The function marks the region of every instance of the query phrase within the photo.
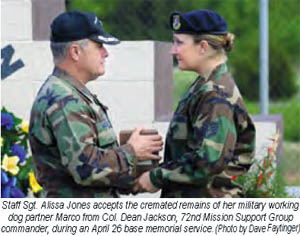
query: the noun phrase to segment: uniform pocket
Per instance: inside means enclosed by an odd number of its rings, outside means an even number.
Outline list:
[[[112,127],[110,122],[107,120],[102,120],[104,121],[100,122],[97,123],[98,137],[100,147],[104,148],[116,142],[117,142],[117,137]]]
[[[182,139],[187,139],[188,134],[187,124],[188,120],[187,115],[187,107],[184,101],[184,100],[188,98],[185,98],[180,101],[176,110],[173,116],[173,118],[170,125],[171,133],[172,137],[175,139],[184,140]]]
[[[172,135],[174,139],[185,140],[187,139],[187,135],[188,131],[187,128],[187,124],[184,122],[172,121],[171,125],[170,126],[172,134]]]

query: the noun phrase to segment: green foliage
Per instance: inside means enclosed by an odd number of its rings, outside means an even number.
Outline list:
[[[297,93],[296,74],[294,67],[300,63],[299,59],[300,51],[300,31],[296,29],[300,22],[299,11],[299,1],[295,0],[284,1],[270,0],[269,3],[269,64],[270,68],[269,75],[269,82],[270,99],[277,100],[283,98],[291,98]],[[230,58],[229,62],[233,71],[233,74],[242,94],[247,98],[251,100],[258,100],[259,96],[259,7],[259,1],[246,0],[242,1],[230,0],[232,1],[224,1],[215,7],[220,14],[224,16],[228,23],[230,29],[236,36],[236,46],[232,54],[229,55]]]
[[[270,46],[270,58],[275,58],[278,60],[270,60],[269,85],[270,89],[269,91],[269,95],[271,99],[276,100],[290,98],[297,93],[297,76],[294,70],[290,61],[288,53],[282,49],[276,49],[277,45],[275,45],[273,40]]]
[[[242,94],[247,98],[251,100],[258,100],[259,92],[259,0],[254,0],[153,0],[68,0],[67,8],[91,11],[95,12],[104,22],[104,27],[122,40],[147,40],[172,41],[172,34],[168,26],[169,22],[168,15],[175,10],[184,12],[199,9],[213,9],[225,17],[229,27],[229,31],[234,33],[236,36],[235,48],[229,56],[229,63]],[[270,95],[272,99],[286,98],[290,98],[297,92],[295,67],[300,64],[300,32],[299,28],[300,22],[300,16],[299,12],[300,4],[300,0],[269,0],[269,7],[270,71],[269,77],[270,85]]]
[[[268,148],[268,152],[261,162],[256,159],[251,169],[245,174],[236,178],[237,177],[233,177],[233,181],[242,186],[246,197],[251,198],[281,198],[288,197],[288,194],[286,192],[286,185],[285,181],[282,177],[282,169],[277,167],[276,152],[278,146],[278,142],[280,134],[278,132],[273,139],[273,144]]]
[[[300,164],[300,142],[296,143],[297,142],[291,143],[293,142],[284,142],[283,145],[283,158],[281,159],[280,166],[282,166],[284,176],[289,186],[300,186],[300,174],[299,170]]]
[[[239,185],[243,186],[245,192],[245,196],[248,198],[266,198],[264,197],[273,198],[284,198],[289,197],[285,189],[287,185],[283,177],[282,169],[281,168],[277,168],[273,177],[268,184],[268,188],[263,189],[257,186],[257,184],[259,180],[260,173],[260,169],[258,169],[258,171],[249,172],[246,174],[240,177],[238,177],[237,182]]]
[[[283,118],[283,122],[284,138],[286,140],[298,142],[300,142],[300,124],[299,120],[300,114],[300,106],[299,99],[295,98],[290,100],[281,102],[282,103],[271,103],[270,109],[270,113],[273,114],[282,114]]]
[[[193,72],[187,71],[179,71],[175,73],[174,74],[174,89],[173,96],[174,100],[173,105],[173,109],[174,111],[177,106],[179,101],[183,95],[187,90],[190,86],[195,80],[197,78],[197,74]]]
[[[270,114],[282,114],[283,118],[283,120],[284,140],[298,142],[300,142],[300,124],[298,119],[300,116],[300,107],[299,98],[295,97],[292,99],[279,101],[270,103]],[[248,111],[252,114],[258,114],[260,110],[259,107],[259,103],[246,100],[245,101]]]
[[[276,45],[274,41],[270,41],[270,55],[269,88],[269,93],[270,99],[275,100],[290,98],[296,94],[298,90],[297,87],[297,75],[292,63],[290,57],[289,53]],[[242,57],[240,58],[233,58],[231,64],[234,68],[235,73],[236,77],[235,78],[242,94],[246,97],[251,100],[257,100],[259,97],[259,77],[257,76],[259,73],[259,68],[258,61],[251,61]],[[251,58],[255,58],[254,54],[252,56],[247,53],[243,55]],[[239,71],[243,72],[247,71],[247,74],[238,73]],[[241,63],[233,61],[236,60],[240,60],[241,58]],[[258,55],[258,47],[257,50],[256,48]],[[248,88],[251,86],[251,89]]]

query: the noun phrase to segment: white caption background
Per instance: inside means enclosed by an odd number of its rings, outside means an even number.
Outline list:
[[[74,235],[138,235],[142,234],[149,235],[225,235],[231,236],[238,235],[261,235],[265,233],[269,235],[300,235],[300,199],[295,198],[277,199],[153,199],[122,198],[118,199],[1,199],[0,230],[0,235],[31,235],[59,235],[63,236]]]

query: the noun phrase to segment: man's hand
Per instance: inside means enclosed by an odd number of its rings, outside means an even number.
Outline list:
[[[154,193],[158,191],[159,191],[159,189],[155,187],[152,183],[150,179],[150,173],[149,171],[144,173],[137,179],[136,178],[135,184],[133,188],[133,192],[136,193],[147,192]]]
[[[139,161],[150,160],[159,160],[160,156],[152,153],[161,151],[163,143],[162,138],[160,135],[141,135],[143,128],[139,127],[140,128],[136,128],[130,137],[127,143],[131,144],[134,149]]]

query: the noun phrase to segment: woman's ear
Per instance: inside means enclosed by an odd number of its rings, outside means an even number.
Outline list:
[[[207,41],[205,40],[203,40],[198,43],[199,47],[199,50],[200,54],[204,54],[208,49],[209,45]]]

